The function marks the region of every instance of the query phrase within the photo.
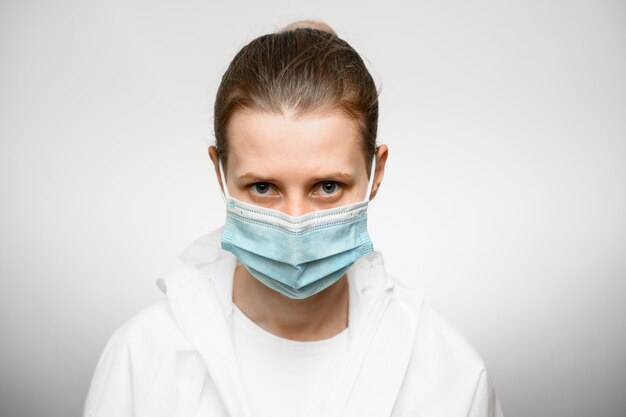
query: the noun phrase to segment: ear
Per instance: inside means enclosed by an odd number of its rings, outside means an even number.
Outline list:
[[[221,182],[226,179],[221,178],[219,167],[219,159],[217,151],[217,148],[214,146],[210,146],[208,149],[209,156],[213,163],[214,167],[215,174],[216,176],[222,192],[224,192],[224,184]],[[225,172],[224,175],[226,175]],[[225,171],[225,166],[224,169]]]
[[[383,144],[378,147],[376,153],[376,168],[374,174],[374,179],[371,192],[370,201],[374,199],[378,192],[379,188],[384,176],[385,167],[388,156],[388,150],[387,146]]]

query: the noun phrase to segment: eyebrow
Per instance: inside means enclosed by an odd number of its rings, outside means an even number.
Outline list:
[[[336,180],[345,181],[350,181],[354,179],[353,175],[348,173],[342,172],[334,172],[323,176],[315,177],[314,180],[315,182],[332,179]]]
[[[326,180],[330,180],[349,181],[353,180],[353,175],[348,173],[342,172],[332,172],[327,174],[314,177],[311,181],[317,182]],[[247,172],[243,174],[238,176],[238,180],[246,180],[262,182],[276,182],[275,178],[270,177],[251,172]]]
[[[265,181],[270,182],[275,180],[269,177],[264,177],[261,175],[255,173],[249,172],[247,172],[237,177],[238,180],[242,180],[261,181]]]

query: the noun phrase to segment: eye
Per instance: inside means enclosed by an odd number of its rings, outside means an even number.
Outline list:
[[[324,194],[329,195],[334,194],[338,191],[339,187],[339,184],[335,182],[324,182],[320,184],[320,189],[323,195]]]
[[[263,182],[259,182],[252,185],[252,189],[255,193],[263,195],[268,193],[270,191],[271,187],[269,183]]]

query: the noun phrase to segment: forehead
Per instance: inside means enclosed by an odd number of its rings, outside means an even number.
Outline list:
[[[229,165],[238,171],[244,170],[289,171],[293,173],[313,171],[325,168],[341,168],[345,170],[356,170],[366,166],[361,148],[360,135],[357,122],[347,116],[340,111],[336,111],[299,115],[250,111],[237,111],[230,120],[227,131],[229,143]]]

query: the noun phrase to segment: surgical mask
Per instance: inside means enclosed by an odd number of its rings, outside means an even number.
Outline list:
[[[355,261],[374,249],[367,230],[367,208],[371,194],[376,161],[374,156],[365,200],[356,203],[340,207],[316,211],[299,216],[291,216],[279,211],[240,201],[230,197],[226,184],[221,159],[219,165],[227,211],[226,221],[221,241],[222,248],[234,254],[254,277],[268,287],[292,299],[303,299],[318,293],[338,281]]]

